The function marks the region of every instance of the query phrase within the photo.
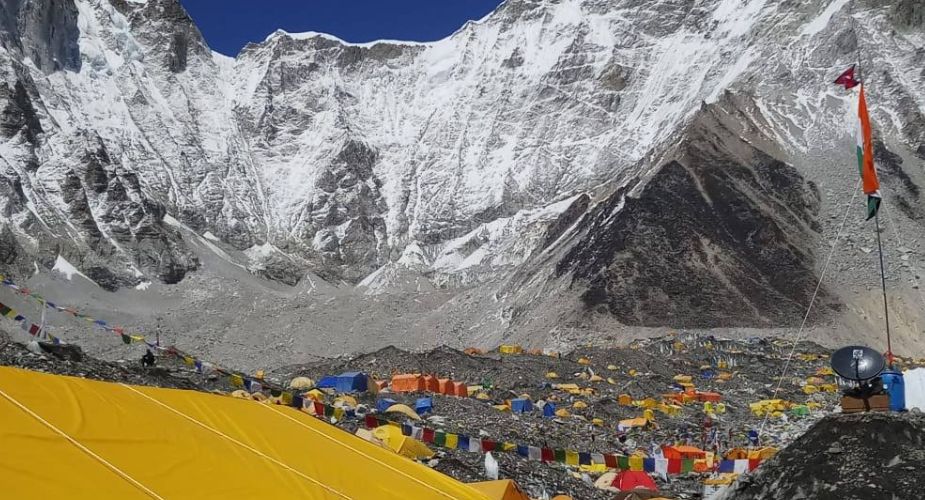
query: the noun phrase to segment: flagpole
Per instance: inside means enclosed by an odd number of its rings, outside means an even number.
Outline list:
[[[880,267],[881,281],[881,285],[883,300],[887,342],[887,360],[889,369],[893,370],[893,356],[891,344],[891,337],[885,277],[885,269],[882,248],[879,220],[879,206],[876,206],[874,214]],[[849,14],[852,26],[852,30],[856,38],[856,45],[857,67],[858,74],[857,79],[861,83],[862,93],[865,87],[863,76],[861,50],[861,40],[858,34],[857,25],[852,12],[853,2],[849,6]]]
[[[886,330],[887,340],[887,359],[889,368],[893,370],[893,357],[891,345],[890,323],[889,320],[887,295],[886,290],[885,271],[880,232],[879,219],[879,209],[875,215],[875,219],[879,257],[882,289]]]

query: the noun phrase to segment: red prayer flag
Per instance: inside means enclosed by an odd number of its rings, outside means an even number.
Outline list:
[[[849,90],[859,85],[862,83],[854,78],[855,65],[853,65],[840,75],[834,82],[837,85],[843,85],[845,89]]]
[[[541,460],[544,462],[552,462],[555,460],[554,451],[549,448],[542,448],[541,453]]]
[[[29,333],[30,335],[35,336],[39,334],[40,330],[40,326],[38,325],[32,324],[29,329]]]
[[[482,448],[483,452],[490,452],[495,450],[496,446],[496,442],[488,440],[482,440]]]
[[[433,443],[434,441],[435,433],[434,429],[427,428],[423,428],[423,438],[422,440],[427,443]]]
[[[680,474],[682,466],[682,459],[669,459],[668,462],[667,472],[670,474]]]
[[[760,459],[749,459],[749,471],[753,470],[758,467],[760,463]]]
[[[378,426],[378,421],[374,415],[366,415],[365,418],[365,423],[367,428],[377,428]]]
[[[618,468],[618,461],[616,456],[612,454],[605,454],[604,459],[606,467],[615,469]]]

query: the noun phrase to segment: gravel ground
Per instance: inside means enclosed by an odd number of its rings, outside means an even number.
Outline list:
[[[582,347],[559,357],[538,354],[502,355],[495,353],[471,356],[444,346],[426,353],[412,353],[391,347],[358,357],[330,359],[282,367],[267,374],[266,380],[284,386],[295,376],[319,377],[346,371],[363,371],[383,380],[396,373],[421,371],[485,386],[489,400],[434,395],[434,414],[427,418],[426,425],[435,429],[524,444],[602,453],[622,453],[681,440],[702,447],[706,417],[700,404],[685,405],[679,416],[669,417],[656,412],[656,428],[620,433],[615,426],[620,419],[642,416],[642,408],[618,405],[617,396],[625,392],[637,400],[671,392],[674,375],[691,375],[699,390],[721,392],[728,411],[708,421],[720,437],[720,450],[747,444],[746,431],[759,428],[764,420],[749,413],[748,403],[771,397],[790,347],[779,341],[759,339],[723,340],[703,335],[686,334],[636,341],[631,346],[614,348]],[[773,474],[794,478],[794,498],[873,498],[869,496],[798,496],[811,478],[848,477],[863,468],[865,455],[890,464],[898,453],[902,461],[889,467],[889,472],[920,470],[921,452],[891,445],[892,438],[921,447],[922,416],[914,416],[897,434],[865,439],[863,429],[890,417],[827,417],[807,434],[807,430],[837,407],[837,395],[821,393],[807,396],[795,382],[802,381],[827,365],[828,350],[804,341],[794,352],[818,355],[811,362],[795,356],[777,397],[797,402],[817,401],[823,407],[808,417],[771,418],[766,424],[765,443],[783,447],[797,440],[779,459],[762,466],[760,472],[739,483],[744,496],[774,483]],[[143,368],[138,360],[107,362],[88,357],[77,346],[22,345],[0,331],[0,365],[18,366],[39,371],[136,384],[225,392],[233,390],[226,378],[194,373],[175,358],[160,357],[157,368]],[[527,493],[537,497],[565,493],[577,499],[610,499],[614,494],[592,487],[593,478],[558,464],[543,464],[503,452],[495,454],[503,477],[514,479]],[[428,465],[465,482],[486,480],[483,454],[436,448],[437,456]],[[533,400],[548,399],[573,413],[569,418],[546,419],[537,411],[516,415],[491,406],[525,393]],[[675,498],[700,498],[701,476],[689,474],[658,481],[663,494]],[[833,461],[832,468],[806,468],[828,448],[832,439],[817,436],[848,427],[848,436],[839,440],[844,451],[823,455]],[[725,363],[733,377],[727,381],[699,376],[700,366]],[[410,405],[420,394],[360,395],[359,401],[374,408],[377,397],[388,397]],[[571,383],[596,389],[593,395],[579,396],[551,387],[551,383]],[[347,432],[355,432],[360,423],[354,418],[336,423]],[[900,484],[913,484],[910,474],[902,473]],[[595,383],[585,379],[593,373],[605,379]],[[575,410],[573,403],[583,400],[589,407]],[[600,427],[590,424],[592,418],[604,420]],[[546,379],[551,370],[560,376],[555,380]],[[734,498],[771,498],[757,495]]]
[[[925,487],[925,475],[922,471],[925,466],[925,415],[917,411],[906,413],[871,413],[832,415],[825,418],[753,474],[742,478],[726,496],[728,500],[753,500],[774,498],[829,500],[863,500],[878,499],[917,500],[922,498]]]

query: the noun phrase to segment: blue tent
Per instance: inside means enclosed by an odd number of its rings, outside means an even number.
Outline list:
[[[337,384],[337,376],[324,376],[316,385],[317,388],[332,388],[330,389],[336,388]]]
[[[549,402],[547,402],[543,407],[543,416],[549,418],[554,418],[556,409],[554,404]]]
[[[337,392],[347,393],[348,392],[367,392],[367,382],[368,378],[366,374],[358,372],[346,372],[336,376],[335,387],[334,387]]]
[[[432,398],[428,397],[420,398],[416,400],[414,408],[415,412],[419,415],[422,415],[429,412],[433,412],[433,403]]]
[[[383,412],[391,406],[397,403],[394,399],[385,398],[377,400],[376,405],[376,410],[381,413]]]
[[[525,413],[531,411],[533,407],[531,400],[524,398],[511,399],[511,409],[513,413]]]

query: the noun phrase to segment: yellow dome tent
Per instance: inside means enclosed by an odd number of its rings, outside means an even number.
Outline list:
[[[16,451],[0,454],[3,498],[30,499],[67,498],[72,500],[178,498],[218,499],[231,498],[370,498],[396,500],[449,498],[486,500],[485,493],[336,428],[292,407],[266,405],[235,398],[192,391],[108,383],[2,367],[0,373],[0,449]]]
[[[400,428],[390,425],[385,425],[375,428],[372,433],[375,438],[379,440],[387,447],[396,453],[405,457],[415,460],[432,457],[435,453],[427,447],[424,443],[408,436],[403,435]]]
[[[307,377],[296,377],[291,380],[289,384],[289,388],[294,389],[305,390],[312,389],[315,384],[313,380]]]
[[[421,420],[420,416],[412,409],[408,406],[403,404],[393,404],[386,409],[384,413],[400,413],[405,415],[414,420]]]

